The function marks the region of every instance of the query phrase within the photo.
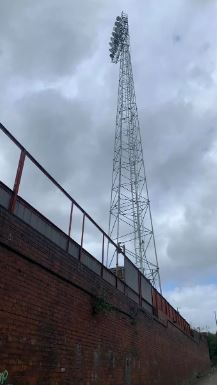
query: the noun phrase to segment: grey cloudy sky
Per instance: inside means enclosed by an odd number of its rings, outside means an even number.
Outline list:
[[[82,0],[78,1],[64,0],[18,0],[8,1],[0,0],[0,120],[69,191],[72,195],[96,220],[103,228],[107,229],[112,165],[115,115],[117,94],[118,67],[109,63],[108,44],[115,17],[123,10],[128,13],[130,26],[132,59],[144,150],[161,272],[165,296],[196,326],[214,328],[213,310],[217,310],[217,139],[216,127],[217,117],[217,0]],[[66,204],[56,205],[56,195],[41,177],[34,178],[28,163],[21,188],[24,197],[45,211],[48,216],[62,224],[66,224]],[[0,135],[0,178],[11,185],[14,175],[14,168],[18,155]]]

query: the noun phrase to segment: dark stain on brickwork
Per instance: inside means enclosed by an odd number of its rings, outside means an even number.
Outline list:
[[[125,384],[127,385],[131,385],[132,381],[131,383],[132,369],[132,360],[130,356],[126,356],[125,359],[125,366],[124,370]]]

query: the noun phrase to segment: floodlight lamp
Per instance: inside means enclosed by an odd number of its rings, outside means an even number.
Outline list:
[[[119,36],[117,35],[116,35],[114,40],[114,44],[117,44],[119,40]]]
[[[120,29],[119,28],[115,28],[113,31],[115,34],[116,35],[120,34]]]
[[[120,33],[121,28],[117,26],[114,28],[114,32],[118,34]]]

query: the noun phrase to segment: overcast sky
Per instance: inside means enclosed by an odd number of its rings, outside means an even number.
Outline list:
[[[128,13],[130,27],[132,60],[144,151],[161,275],[165,295],[195,327],[215,329],[214,312],[217,308],[217,70],[217,1],[213,0],[45,0],[0,0],[0,120],[96,220],[106,231],[108,227],[108,216],[111,181],[118,73],[118,66],[110,63],[108,51],[108,44],[115,17],[123,10]],[[68,207],[64,200],[60,204],[50,186],[40,176],[36,176],[27,163],[21,190],[23,196],[57,222],[64,226],[68,219]],[[12,186],[17,153],[0,135],[0,179]]]

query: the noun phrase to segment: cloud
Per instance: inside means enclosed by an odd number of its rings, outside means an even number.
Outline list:
[[[46,0],[42,2],[28,2],[24,1],[14,1],[13,4],[6,3],[1,5],[1,36],[0,40],[2,57],[9,64],[10,72],[24,78],[39,78],[47,81],[54,78],[72,73],[82,60],[93,54],[95,40],[92,37],[96,30],[96,26],[97,20],[101,6],[99,1],[86,2],[83,0],[78,3],[73,3],[73,7],[69,0],[63,0],[62,2]]]
[[[165,0],[162,4],[157,0],[143,2],[142,0],[82,1],[76,3],[66,0],[59,2],[55,0],[34,1],[16,0],[11,4],[1,1],[0,8],[0,119],[11,131],[92,216],[103,228],[107,230],[111,181],[118,74],[118,66],[109,63],[108,43],[115,16],[123,9],[129,13],[132,58],[144,152],[161,273],[164,286],[183,287],[183,296],[187,296],[185,288],[209,287],[216,280],[216,190],[217,136],[216,131],[217,71],[216,58],[217,44],[215,39],[217,6],[215,1],[177,0]],[[54,189],[34,172],[27,162],[21,189],[23,194],[62,227],[66,227],[69,214],[67,202],[54,193]],[[0,134],[0,178],[12,185],[18,156]],[[179,36],[179,41],[174,42],[174,37]]]

